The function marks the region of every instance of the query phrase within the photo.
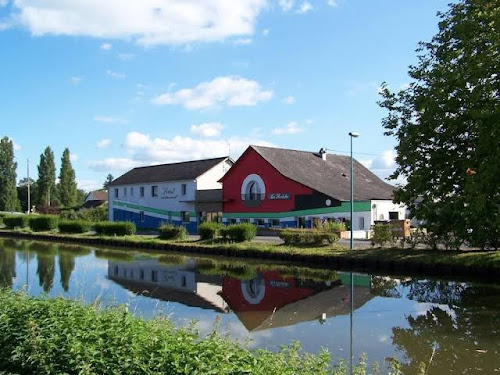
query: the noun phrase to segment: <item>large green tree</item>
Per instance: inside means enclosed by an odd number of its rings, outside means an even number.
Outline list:
[[[48,146],[40,156],[40,162],[38,166],[38,181],[37,179],[39,206],[51,206],[51,203],[53,203],[56,193],[56,169],[54,160],[54,156],[53,152],[49,146]]]
[[[69,207],[75,206],[77,201],[77,184],[75,178],[75,172],[72,166],[70,156],[70,152],[68,148],[66,148],[63,153],[61,160],[61,165],[59,179],[59,184],[58,186],[60,203],[64,206]]]
[[[437,14],[440,19],[438,32],[430,42],[418,45],[418,64],[409,68],[409,75],[413,80],[409,87],[398,92],[391,92],[387,85],[383,84],[381,105],[389,114],[382,120],[387,135],[394,136],[398,141],[396,159],[398,166],[391,178],[405,178],[406,183],[398,188],[395,194],[395,200],[406,204],[414,217],[424,220],[432,231],[442,238],[453,239],[457,248],[464,240],[475,246],[499,248],[500,242],[500,2],[496,0],[463,0],[450,5],[446,12]]]
[[[16,172],[17,164],[14,160],[14,151],[13,142],[7,137],[3,137],[0,141],[0,211],[20,211],[20,204],[17,196],[16,181]]]

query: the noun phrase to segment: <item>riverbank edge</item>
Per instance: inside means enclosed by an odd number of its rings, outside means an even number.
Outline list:
[[[195,244],[180,242],[167,242],[135,241],[117,237],[83,237],[43,233],[34,233],[8,230],[2,229],[0,233],[0,237],[15,238],[31,240],[48,241],[86,245],[104,246],[142,250],[168,251],[193,254],[245,258],[282,261],[327,267],[332,267],[339,270],[363,272],[385,272],[412,275],[459,277],[471,277],[487,281],[497,280],[500,273],[500,262],[495,262],[486,266],[462,263],[459,256],[466,253],[462,251],[402,250],[389,249],[355,250],[351,253],[339,252],[339,254],[309,253],[300,253],[303,248],[298,247],[294,248],[297,252],[282,252],[259,248],[259,245],[242,248],[235,248],[230,245],[217,245]],[[428,259],[424,261],[411,258],[411,254],[418,256],[424,254]],[[479,257],[496,253],[491,251],[474,252]],[[395,254],[402,255],[409,254],[409,258],[403,260],[395,259]],[[386,258],[381,260],[380,256]]]

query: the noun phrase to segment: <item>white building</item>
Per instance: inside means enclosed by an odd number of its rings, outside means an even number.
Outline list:
[[[156,228],[165,223],[177,225],[184,225],[189,233],[196,233],[198,224],[207,217],[222,214],[222,186],[219,181],[222,177],[233,165],[233,161],[227,157],[209,159],[135,168],[111,182],[108,189],[109,221],[129,221],[134,222],[138,228]]]

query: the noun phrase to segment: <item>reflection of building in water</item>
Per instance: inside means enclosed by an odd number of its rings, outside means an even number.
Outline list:
[[[259,276],[251,280],[240,280],[233,278],[223,278],[222,295],[228,304],[249,331],[263,330],[272,328],[288,326],[307,321],[320,320],[335,316],[349,314],[350,310],[350,296],[349,275],[340,275],[339,279],[333,282],[318,282],[304,281],[291,277],[281,277],[279,271],[261,271]],[[359,308],[373,297],[370,292],[370,276],[357,275],[354,279],[354,309]]]
[[[180,266],[170,266],[164,265],[154,260],[146,260],[131,262],[122,262],[108,261],[108,277],[118,284],[135,293],[161,300],[181,303],[188,306],[212,309],[218,312],[228,312],[227,304],[220,296],[222,290],[221,283],[222,279],[218,276],[207,276],[195,273],[195,262],[189,262]]]

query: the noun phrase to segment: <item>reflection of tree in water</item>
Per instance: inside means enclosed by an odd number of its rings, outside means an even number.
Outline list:
[[[59,251],[59,265],[61,281],[61,285],[66,293],[69,289],[69,282],[71,274],[75,267],[75,256],[68,251]]]
[[[43,252],[37,252],[37,274],[39,277],[39,283],[43,288],[44,292],[49,292],[53,286],[53,282],[55,271],[55,256],[52,254],[47,254]]]
[[[377,276],[373,275],[371,278],[371,293],[377,296],[386,297],[396,298],[400,298],[402,293],[397,289],[399,284],[397,279],[386,276]]]
[[[500,341],[497,337],[500,333],[500,315],[497,310],[500,303],[500,294],[497,288],[485,286],[478,287],[450,282],[420,281],[420,285],[412,284],[408,296],[421,302],[430,302],[446,304],[450,304],[451,312],[440,307],[434,306],[424,315],[406,317],[410,328],[393,327],[393,343],[397,349],[404,352],[408,363],[404,367],[404,373],[416,373],[420,362],[428,363],[431,357],[434,346],[436,350],[428,374],[474,374],[480,372],[486,374],[491,374],[500,370]]]
[[[4,248],[0,248],[0,288],[11,288],[13,283],[13,278],[17,276],[15,271],[16,265],[15,252]]]

